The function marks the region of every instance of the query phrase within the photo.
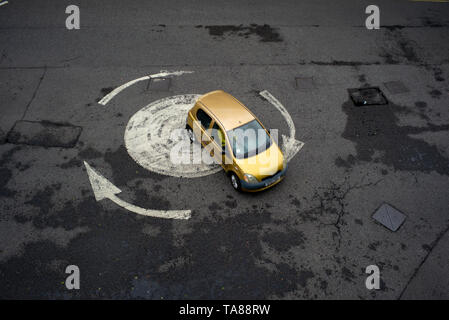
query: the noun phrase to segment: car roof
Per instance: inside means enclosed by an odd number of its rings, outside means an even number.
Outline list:
[[[224,128],[227,131],[238,127],[255,119],[255,116],[241,103],[231,95],[221,90],[217,90],[208,93],[200,97],[198,101],[210,111]]]

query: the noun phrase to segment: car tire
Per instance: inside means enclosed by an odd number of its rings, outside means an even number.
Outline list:
[[[189,139],[191,143],[195,143],[196,141],[196,139],[194,133],[192,129],[189,125],[186,125],[186,128]]]
[[[240,181],[238,177],[235,173],[231,172],[229,178],[230,176],[231,186],[237,191],[241,191],[241,185]]]

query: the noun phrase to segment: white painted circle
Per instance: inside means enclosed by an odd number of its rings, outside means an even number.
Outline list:
[[[193,107],[196,101],[201,95],[195,94],[187,94],[164,98],[151,103],[134,114],[129,121],[126,128],[124,137],[126,149],[131,157],[140,165],[146,169],[160,174],[177,177],[194,178],[209,175],[217,172],[221,170],[220,166],[216,164],[174,164],[170,159],[170,149],[179,141],[172,141],[170,138],[172,131],[176,129],[184,129],[186,125],[187,112]]]

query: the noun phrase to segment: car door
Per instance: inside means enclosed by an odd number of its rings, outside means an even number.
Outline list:
[[[232,159],[230,153],[228,152],[229,150],[224,131],[215,120],[212,125],[211,132],[211,141],[212,139],[211,145],[213,148],[211,151],[211,156],[213,156],[217,163],[222,165],[226,169],[227,164],[232,164],[232,161],[225,161]]]
[[[193,130],[196,137],[199,142],[205,147],[210,143],[210,137],[208,131],[210,127],[212,122],[212,118],[201,107],[199,107],[196,112],[196,117],[198,121],[194,121],[193,126]]]

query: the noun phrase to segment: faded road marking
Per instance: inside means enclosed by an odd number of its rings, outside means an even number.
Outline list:
[[[105,105],[119,93],[123,90],[136,83],[141,81],[148,80],[151,78],[155,78],[166,77],[171,75],[175,75],[177,76],[188,73],[193,73],[193,71],[175,71],[171,72],[167,71],[161,71],[160,73],[142,77],[134,80],[132,80],[116,88],[111,92],[102,98],[98,103],[102,105]]]
[[[112,201],[118,205],[128,210],[141,215],[161,218],[172,219],[189,219],[191,216],[191,210],[157,210],[145,209],[126,202],[115,196],[122,191],[104,177],[95,171],[88,163],[84,161],[84,163],[94,194],[96,200],[100,201],[106,198],[110,199]]]
[[[283,153],[287,163],[295,156],[297,152],[299,152],[305,143],[295,139],[296,130],[295,125],[290,115],[283,105],[273,96],[266,90],[262,90],[259,94],[271,103],[282,115],[286,121],[289,129],[289,136],[282,135],[283,143]]]

